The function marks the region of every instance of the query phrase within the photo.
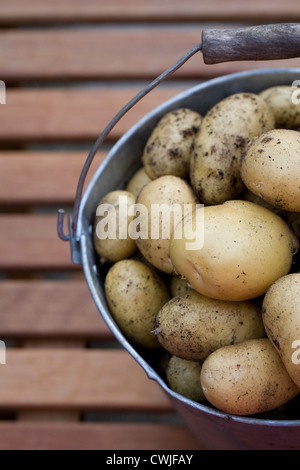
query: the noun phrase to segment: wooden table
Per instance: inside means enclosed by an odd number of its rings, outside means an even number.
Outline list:
[[[171,65],[189,49],[200,42],[201,30],[213,24],[228,27],[276,22],[296,22],[300,20],[299,0],[254,0],[250,1],[226,0],[162,0],[67,0],[0,0],[0,79],[6,83],[6,105],[0,105],[1,124],[0,129],[0,339],[5,342],[7,350],[6,365],[0,365],[0,449],[106,449],[199,450],[199,445],[173,409],[165,395],[157,385],[149,380],[132,358],[116,343],[93,304],[80,267],[73,265],[70,260],[69,246],[58,239],[56,232],[56,212],[59,207],[71,210],[78,178],[87,154],[100,132],[112,117],[137,91]],[[290,60],[273,63],[230,63],[213,66],[204,65],[201,55],[197,55],[172,77],[132,110],[115,129],[93,165],[91,175],[111,145],[137,120],[160,103],[198,82],[215,76],[256,67],[299,66],[299,60]]]

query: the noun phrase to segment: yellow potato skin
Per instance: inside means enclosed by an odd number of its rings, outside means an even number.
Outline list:
[[[226,302],[205,297],[194,291],[190,291],[172,299],[162,307],[155,320],[155,330],[158,339],[162,346],[171,354],[186,360],[202,362],[214,351],[223,346],[243,341],[247,339],[264,337],[265,333],[261,316],[260,307],[251,302]]]
[[[202,116],[198,113],[187,108],[179,108],[164,115],[153,130],[146,144],[142,159],[146,172],[152,180],[165,175],[173,175],[183,178],[187,178],[189,174],[191,156],[193,149],[195,137],[198,134],[202,120]]]
[[[300,212],[294,212],[288,211],[275,207],[260,197],[251,192],[247,187],[246,190],[242,194],[241,199],[260,205],[270,210],[281,217],[288,225],[300,242]]]
[[[165,284],[158,274],[151,268],[141,262],[133,260],[123,260],[114,264],[109,270],[105,280],[105,292],[107,301],[111,312],[116,322],[126,337],[136,344],[149,349],[156,349],[160,347],[159,343],[156,337],[153,333],[153,323],[158,312],[166,302],[170,299],[170,295]]]
[[[300,388],[300,352],[298,353],[300,345],[300,273],[294,273],[281,278],[271,286],[264,298],[263,307],[263,319],[264,325],[267,335],[280,356],[290,376],[297,386]]]
[[[181,275],[175,275],[175,274],[171,277],[170,284],[170,292],[172,296],[172,297],[176,297],[185,293],[191,290],[191,288],[185,279],[180,276]]]
[[[143,187],[151,181],[151,179],[147,174],[144,167],[142,167],[134,173],[134,174],[129,181],[126,187],[126,190],[130,192],[135,196],[137,197]]]
[[[218,409],[228,414],[245,416],[270,411],[283,405],[298,395],[300,390],[291,379],[275,349],[267,338],[249,340],[244,342],[219,349],[210,355],[204,363],[201,372],[201,383],[203,391],[208,401]]]
[[[99,204],[110,204],[115,208],[117,225],[117,235],[116,239],[100,239],[97,235],[97,226],[103,217],[95,215],[93,238],[95,250],[102,262],[116,262],[129,257],[136,251],[136,241],[131,239],[127,230],[127,239],[123,239],[119,238],[118,223],[119,225],[119,196],[127,197],[128,207],[135,204],[136,199],[134,195],[127,191],[117,190],[109,193],[100,200]],[[128,217],[128,227],[132,218]]]
[[[300,126],[300,111],[299,104],[295,104],[292,99],[296,89],[291,86],[282,86],[274,86],[262,91],[259,95],[262,99],[264,99],[271,109],[274,115],[275,119],[275,124],[277,128],[285,128],[290,129],[295,128]],[[299,94],[297,94],[297,98],[299,98]]]
[[[190,204],[192,208],[196,207],[197,200],[191,188],[187,182],[181,178],[170,175],[166,175],[152,181],[143,188],[137,199],[137,204],[143,205],[147,210],[147,215],[142,214],[140,217],[141,222],[144,226],[145,221],[144,218],[147,217],[148,223],[148,234],[146,238],[138,238],[136,241],[137,246],[143,255],[153,266],[162,271],[169,274],[173,273],[173,266],[170,257],[170,237],[172,235],[174,224],[171,219],[171,232],[169,237],[163,238],[161,231],[158,238],[151,238],[151,222],[153,205],[165,204],[169,206],[177,204],[183,207],[186,204]],[[159,219],[161,222],[161,215]]]
[[[265,101],[254,93],[239,93],[230,96],[216,104],[203,118],[200,131],[195,140],[195,146],[191,161],[190,175],[192,186],[199,200],[205,204],[210,205],[220,204],[228,200],[237,198],[245,188],[240,175],[240,163],[241,157],[249,141],[261,133],[275,127],[275,121],[273,113]]]
[[[184,396],[185,397],[197,402],[201,402],[206,400],[200,382],[201,364],[196,362],[184,360],[175,356],[172,356],[169,361],[166,370],[166,375],[168,384],[171,389],[172,390]]]
[[[241,176],[244,183],[249,190],[275,207],[284,210],[296,212],[300,212],[300,133],[296,131],[287,129],[274,129],[260,135],[247,149],[241,161]]]
[[[209,206],[204,208],[204,246],[198,250],[190,250],[186,248],[187,241],[184,237],[180,238],[175,231],[171,240],[170,249],[171,260],[177,273],[185,277],[192,288],[203,295],[217,299],[235,301],[247,300],[263,295],[276,280],[288,273],[291,267],[293,255],[297,252],[299,245],[297,238],[287,225],[280,217],[264,207],[247,201],[235,200],[216,206]],[[183,220],[187,230],[194,222],[196,215]]]

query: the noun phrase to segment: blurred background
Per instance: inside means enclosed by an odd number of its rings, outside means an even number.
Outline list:
[[[81,268],[71,263],[68,244],[59,240],[56,233],[56,215],[59,207],[71,212],[80,171],[91,147],[110,119],[146,84],[170,66],[192,47],[201,41],[201,31],[208,27],[228,28],[280,22],[298,22],[300,18],[299,0],[209,0],[109,0],[0,0],[0,79],[6,84],[6,104],[0,104],[0,337],[6,346],[6,365],[0,365],[0,449],[198,449],[199,445],[174,410],[161,390],[149,380],[129,356],[116,342],[102,320],[89,294]],[[204,64],[201,54],[197,54],[169,79],[134,108],[112,132],[93,163],[90,174],[93,173],[115,141],[142,116],[162,102],[182,91],[209,78],[252,68],[300,66],[300,59],[272,62],[241,62],[209,66]]]

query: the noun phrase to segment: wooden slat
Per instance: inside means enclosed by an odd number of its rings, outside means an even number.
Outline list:
[[[172,407],[168,398],[158,385],[152,381],[148,380],[145,373],[126,351],[120,350],[78,350],[16,349],[7,349],[6,365],[1,367],[0,408],[5,409],[29,409],[36,410],[41,409],[70,410],[77,409],[82,410],[123,411],[171,411]]]
[[[177,425],[137,423],[104,423],[90,424],[84,423],[72,424],[64,423],[56,424],[44,422],[46,423],[23,424],[17,423],[0,423],[0,450],[120,450],[201,450],[200,446],[187,428],[182,425]]]
[[[86,29],[26,30],[9,30],[0,32],[0,61],[1,79],[6,81],[13,80],[37,80],[61,79],[65,80],[110,79],[114,78],[121,79],[155,77],[173,63],[190,48],[201,42],[201,29],[196,27],[184,28],[127,28],[114,27],[100,30],[96,28]],[[199,60],[191,59],[184,68],[177,73],[178,76],[199,76]]]
[[[55,152],[28,152],[24,151],[12,152],[0,152],[0,204],[7,205],[55,205],[73,205],[75,197],[75,193],[80,173],[88,154],[88,151],[84,152],[77,151]],[[105,152],[100,152],[96,157],[87,179],[88,182],[94,171],[103,160],[106,154]]]
[[[58,237],[56,230],[56,216],[38,215],[9,215],[0,215],[0,269],[4,270],[8,269],[17,270],[50,269],[56,270],[65,269],[79,269],[71,261],[69,249],[69,243],[61,241]]]
[[[23,142],[59,142],[64,141],[81,142],[94,142],[108,123],[126,103],[141,90],[142,86],[102,87],[98,89],[67,88],[63,89],[7,89],[7,104],[0,106],[0,142],[18,143]],[[110,133],[107,140],[116,140],[142,117],[162,103],[189,88],[188,83],[184,86],[162,86],[153,91],[134,107],[127,114]],[[232,71],[232,67],[248,69],[274,65],[274,62],[260,63],[244,62],[232,64],[221,64],[220,67],[224,69],[224,73]],[[277,61],[275,65],[280,62],[280,66],[300,66],[300,58],[291,60]]]
[[[111,21],[202,21],[232,21],[236,20],[249,21],[268,21],[275,20],[284,21],[288,20],[299,21],[299,4],[297,0],[287,0],[283,2],[279,0],[253,0],[249,2],[242,2],[235,0],[212,0],[208,2],[199,2],[199,0],[188,0],[184,2],[177,0],[154,0],[150,2],[146,0],[116,0],[112,2],[107,0],[84,0],[70,0],[66,1],[56,0],[27,0],[25,9],[23,0],[1,0],[1,11],[0,24],[20,24],[47,23],[62,21],[67,23],[78,21],[82,22]]]
[[[15,214],[0,215],[0,274],[37,277],[36,271],[70,270],[77,281],[2,280],[0,284],[0,339],[15,339],[19,348],[7,348],[6,365],[0,365],[0,412],[14,412],[19,422],[0,422],[0,450],[73,450],[200,449],[198,444],[184,425],[121,422],[89,424],[76,422],[84,411],[99,411],[105,420],[105,413],[114,413],[121,421],[124,413],[143,413],[144,421],[147,413],[175,413],[171,403],[157,384],[147,379],[144,372],[124,349],[82,349],[88,339],[100,339],[102,348],[114,339],[95,307],[79,266],[71,263],[69,244],[59,240],[56,231],[56,216],[35,212],[25,215]],[[209,2],[169,0],[116,0],[112,1],[102,0],[27,0],[0,0],[0,77],[7,85],[7,104],[0,107],[0,147],[5,148],[24,148],[29,143],[87,142],[92,144],[110,120],[141,88],[137,80],[148,82],[165,70],[190,48],[201,41],[201,30],[207,22],[236,27],[241,24],[300,20],[299,0],[255,0],[248,2],[213,0]],[[72,205],[79,175],[88,152],[32,152],[4,152],[0,152],[0,202],[6,212],[27,206],[39,211],[41,206]],[[153,92],[129,113],[108,138],[113,142],[150,110],[188,87],[192,83],[241,70],[266,67],[299,66],[299,60],[253,63],[234,63],[206,66],[199,53],[174,75],[174,79]],[[106,154],[102,151],[90,171],[89,178]],[[91,28],[82,23],[95,23]],[[184,85],[176,80],[188,80]]]
[[[85,90],[81,89],[34,89],[8,90],[7,97],[7,104],[0,106],[0,142],[11,142],[70,141],[74,142],[83,141],[94,142],[107,124],[114,116],[141,88],[127,86],[129,87],[106,88]],[[144,99],[127,114],[110,134],[109,139],[114,140],[118,138],[144,115],[166,100],[174,96],[185,88],[181,87],[161,87]]]
[[[0,32],[0,61],[1,79],[7,82],[25,80],[70,80],[153,79],[174,63],[191,48],[201,42],[201,27],[155,27],[135,28],[80,29],[30,30],[5,30]],[[174,77],[183,78],[201,79],[256,67],[256,63],[248,62],[219,64],[214,66],[204,64],[199,52],[174,74]],[[291,66],[299,64],[299,59],[284,61],[260,62],[258,67]]]
[[[113,336],[102,319],[93,301],[85,281],[76,280],[60,281],[28,281],[17,280],[13,281],[1,281],[0,286],[0,310],[1,314],[0,329],[0,338],[68,338],[83,338],[87,339],[94,338],[105,341],[112,340]]]

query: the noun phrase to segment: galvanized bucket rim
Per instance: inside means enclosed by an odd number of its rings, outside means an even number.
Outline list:
[[[208,405],[195,402],[171,390],[162,378],[136,350],[122,333],[110,314],[105,299],[99,295],[99,293],[95,286],[98,281],[98,273],[90,257],[91,243],[91,238],[84,227],[83,218],[84,210],[89,198],[89,196],[96,182],[124,143],[153,116],[162,111],[176,100],[187,97],[204,88],[219,84],[239,78],[264,75],[293,74],[298,74],[300,78],[300,68],[273,68],[263,69],[239,72],[215,78],[196,85],[168,100],[148,113],[126,132],[114,145],[93,176],[82,198],[79,214],[76,238],[80,245],[80,254],[85,277],[92,296],[97,307],[102,317],[109,328],[119,342],[142,368],[150,379],[156,381],[167,394],[191,408],[195,410],[200,411],[206,415],[210,415],[226,421],[231,420],[243,424],[259,426],[264,426],[297,428],[300,427],[300,419],[294,420],[277,420],[227,414]]]

